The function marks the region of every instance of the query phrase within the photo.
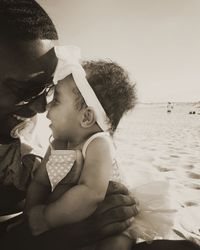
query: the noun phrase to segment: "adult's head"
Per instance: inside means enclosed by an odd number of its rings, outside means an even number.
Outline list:
[[[36,1],[32,0],[0,0],[0,53],[1,57],[0,64],[0,143],[7,143],[11,141],[10,131],[25,118],[31,117],[38,112],[44,112],[45,102],[44,94],[40,95],[44,90],[46,85],[49,85],[52,79],[52,75],[56,66],[57,62],[53,48],[54,42],[58,37],[54,24],[46,12],[40,7]]]

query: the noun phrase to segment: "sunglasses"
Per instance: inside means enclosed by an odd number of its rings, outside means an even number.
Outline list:
[[[20,101],[20,102],[16,104],[16,106],[20,106],[25,105],[29,103],[33,102],[43,96],[46,98],[46,104],[50,103],[53,99],[53,95],[54,93],[55,87],[54,83],[50,83],[52,84],[46,84],[46,85],[43,89],[42,91],[41,91],[36,95],[30,97],[24,98],[23,97],[23,101]]]

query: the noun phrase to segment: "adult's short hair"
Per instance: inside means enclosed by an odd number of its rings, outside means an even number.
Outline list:
[[[34,0],[0,0],[0,38],[11,39],[28,40],[41,39],[58,40],[58,35],[56,29],[50,17],[38,3]]]

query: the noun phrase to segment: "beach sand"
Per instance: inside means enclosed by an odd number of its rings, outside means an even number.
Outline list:
[[[178,211],[176,215],[176,220],[174,230],[171,234],[171,239],[178,239],[185,237],[200,243],[200,115],[193,115],[189,114],[192,105],[183,103],[181,104],[175,104],[171,113],[167,113],[166,104],[143,104],[137,105],[133,112],[127,114],[120,123],[115,135],[115,141],[117,148],[117,156],[124,176],[129,186],[134,188],[152,181],[165,179],[169,181],[170,185],[170,194],[173,201],[173,205]]]

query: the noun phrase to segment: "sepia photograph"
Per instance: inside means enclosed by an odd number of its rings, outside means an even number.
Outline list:
[[[194,0],[26,0],[0,0],[0,201],[0,249],[5,250],[131,250],[200,250],[200,68],[200,0]]]

